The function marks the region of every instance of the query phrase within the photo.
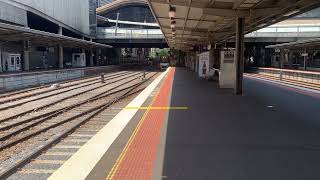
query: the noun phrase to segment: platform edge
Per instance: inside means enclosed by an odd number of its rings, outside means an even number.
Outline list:
[[[104,156],[112,144],[117,138],[126,126],[138,111],[138,109],[124,109],[117,114],[114,118],[83,146],[68,160],[56,171],[47,179],[50,180],[73,179],[81,180],[82,179],[104,179],[106,169],[99,164],[103,162]],[[152,93],[166,75],[170,70],[169,68],[159,76],[145,89],[126,106],[129,107],[138,107],[142,106],[147,99]]]

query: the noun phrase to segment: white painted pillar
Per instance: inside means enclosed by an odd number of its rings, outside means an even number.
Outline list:
[[[94,66],[94,58],[93,60],[94,56],[93,49],[92,47],[90,50],[90,65],[91,67]]]
[[[2,46],[0,44],[0,72],[3,72],[2,63]]]
[[[58,30],[58,34],[62,35],[63,34],[63,30],[61,26],[59,26]]]
[[[285,56],[285,51],[286,50],[282,49],[280,51],[280,57],[279,68],[282,68],[280,69],[284,68]]]

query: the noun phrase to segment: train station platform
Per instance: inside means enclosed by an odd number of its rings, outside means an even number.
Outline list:
[[[86,144],[48,179],[214,179],[227,180],[231,179],[248,180],[319,179],[320,155],[320,113],[318,113],[320,105],[320,97],[319,93],[303,91],[261,80],[252,78],[244,78],[244,95],[240,96],[234,95],[232,90],[220,89],[216,82],[209,82],[198,78],[194,72],[184,68],[172,68],[156,80],[123,110],[101,131]]]

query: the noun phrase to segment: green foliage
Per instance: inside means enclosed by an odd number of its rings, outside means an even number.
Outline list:
[[[156,48],[151,55],[151,57],[156,58],[164,57],[165,56],[169,56],[170,54],[170,50],[167,48],[162,49]]]

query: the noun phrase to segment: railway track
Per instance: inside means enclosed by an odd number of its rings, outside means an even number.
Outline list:
[[[22,120],[21,119],[10,119],[9,123],[5,124],[3,123],[9,121],[9,120],[0,122],[0,136],[1,134],[0,141],[1,141],[17,134],[28,128],[30,128],[47,120],[60,114],[86,104],[89,103],[97,103],[97,101],[109,96],[109,92],[114,90],[131,82],[138,79],[143,76],[137,76],[139,77],[134,77],[130,78],[127,80],[122,82],[115,86],[109,87],[108,91],[104,91],[93,96],[85,99],[81,99],[77,98],[78,99],[75,103],[70,102],[66,102],[62,104],[58,104],[56,108],[51,108],[50,111],[34,116],[28,116]],[[21,125],[24,125],[27,124],[29,125],[28,126],[12,131],[7,132],[5,136],[3,132],[11,129]],[[27,123],[33,122],[31,124]],[[0,151],[1,149],[1,144],[0,146]]]
[[[108,109],[111,105],[137,93],[144,89],[149,81],[159,73],[147,73],[144,75],[148,78],[141,80],[141,76],[135,78],[128,81],[124,81],[111,88],[107,91],[89,99],[81,101],[76,104],[61,108],[60,111],[53,112],[43,116],[39,120],[39,117],[29,121],[31,123],[22,123],[18,125],[11,125],[11,127],[3,128],[0,131],[1,134],[0,157],[6,156],[9,157],[12,152],[16,153],[18,149],[28,144],[37,148],[30,154],[26,153],[27,155],[0,173],[0,179],[6,178],[12,173],[17,171],[17,168],[21,167],[32,159],[40,154],[45,150],[49,148],[54,144],[60,141],[65,137],[69,135],[82,125],[88,122],[92,125],[101,127],[107,123],[100,120],[96,121],[94,119],[103,114],[104,111]],[[30,141],[39,141],[39,137],[42,145],[36,145]],[[8,130],[12,129],[12,131]]]
[[[81,80],[69,83],[64,83],[58,88],[41,88],[45,90],[40,91],[32,92],[32,90],[28,91],[30,93],[19,93],[19,95],[12,95],[4,97],[0,97],[0,105],[7,103],[9,103],[20,100],[26,98],[39,95],[48,94],[48,93],[58,91],[57,93],[53,93],[53,95],[57,95],[56,94],[70,91],[84,87],[85,87],[101,82],[100,77],[96,77],[92,78],[89,78],[85,80]],[[121,75],[125,75],[130,73],[128,72],[120,72],[122,73],[117,73],[111,74],[105,77],[105,78],[120,77]],[[3,110],[4,108],[3,106],[0,110]],[[42,98],[47,98],[44,96],[42,96]]]
[[[269,80],[285,84],[301,87],[314,90],[320,91],[320,86],[319,84],[303,82],[302,81],[298,81],[285,78],[281,78],[283,79],[281,81],[279,77],[276,77],[268,75],[258,74],[245,74],[245,76],[255,78]]]
[[[31,88],[24,89],[11,92],[7,92],[2,94],[0,94],[0,98],[5,98],[11,96],[18,96],[16,95],[27,93],[33,91],[39,90],[50,87],[52,85],[50,84],[45,84],[47,85],[43,85]],[[62,84],[66,84],[75,82],[84,81],[88,79],[94,78],[98,75],[93,75],[95,76],[88,76],[80,78],[75,79],[65,80],[57,82],[58,83]]]
[[[106,79],[105,82],[95,86],[91,87],[87,87],[77,91],[69,92],[63,94],[59,94],[54,96],[49,96],[45,99],[40,99],[40,101],[31,101],[27,103],[11,106],[11,108],[5,110],[0,112],[4,114],[0,119],[0,123],[9,121],[10,120],[20,117],[26,114],[37,112],[42,109],[50,107],[55,105],[56,106],[61,104],[57,104],[68,100],[76,99],[78,101],[80,96],[87,96],[94,95],[95,91],[99,91],[108,90],[105,88],[109,88],[111,84],[112,85],[116,84],[116,83],[127,79],[130,78],[141,76],[141,72],[137,72],[129,74],[128,75],[115,78]],[[13,108],[15,108],[15,111],[12,111]]]

